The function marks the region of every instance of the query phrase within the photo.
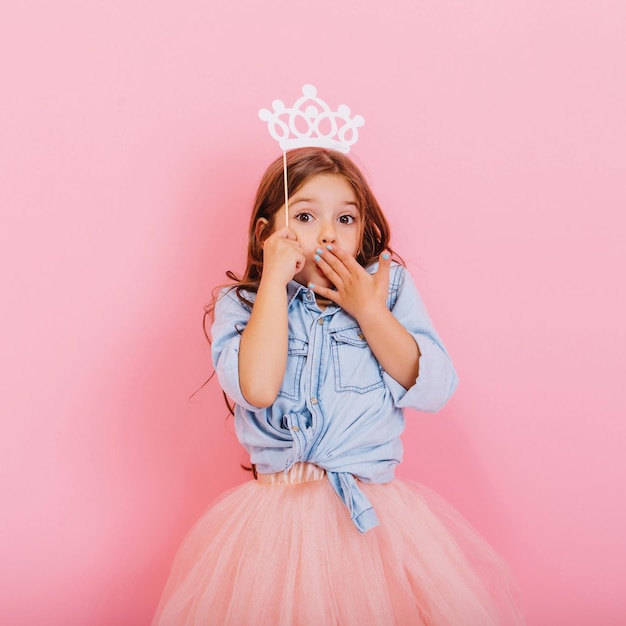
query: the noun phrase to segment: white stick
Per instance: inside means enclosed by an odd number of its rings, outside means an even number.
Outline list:
[[[289,227],[289,211],[288,188],[287,165],[286,152],[284,150],[283,155],[283,159],[284,181],[284,189],[285,205],[286,227]]]

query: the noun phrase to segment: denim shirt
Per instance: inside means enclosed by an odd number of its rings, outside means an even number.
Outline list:
[[[385,483],[393,479],[395,467],[402,459],[401,434],[404,428],[403,408],[407,407],[430,412],[439,410],[451,396],[457,386],[457,377],[449,357],[431,322],[410,275],[404,267],[393,263],[391,267],[387,306],[417,342],[420,350],[419,375],[408,391],[382,369],[369,347],[355,318],[333,303],[320,311],[312,291],[294,281],[288,283],[288,359],[283,384],[273,404],[267,408],[259,408],[248,403],[241,392],[238,373],[238,358],[241,334],[249,319],[252,308],[240,301],[233,288],[224,289],[217,300],[212,331],[212,359],[221,387],[235,403],[235,427],[238,438],[261,474],[287,471],[297,462],[310,462],[326,470],[331,486],[348,508],[355,526],[362,532],[378,524],[376,513],[355,479],[367,483]],[[372,274],[378,269],[375,263],[366,270]],[[253,302],[255,293],[246,293],[246,297]]]

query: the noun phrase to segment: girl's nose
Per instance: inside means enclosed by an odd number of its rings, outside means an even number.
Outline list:
[[[336,235],[334,225],[326,224],[321,230],[319,239],[322,244],[330,244],[335,243],[336,239]]]

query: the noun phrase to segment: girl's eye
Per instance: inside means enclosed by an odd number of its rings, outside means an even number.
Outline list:
[[[340,223],[345,224],[353,224],[356,220],[357,219],[353,216],[348,214],[347,215],[343,215],[338,218]]]
[[[298,213],[295,217],[296,220],[302,222],[306,222],[304,223],[311,221],[313,217],[310,213],[306,212],[300,212],[302,213]]]

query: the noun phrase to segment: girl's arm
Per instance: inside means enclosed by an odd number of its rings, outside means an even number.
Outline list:
[[[419,375],[419,365],[420,351],[417,342],[393,315],[385,305],[381,307],[375,306],[365,307],[356,318],[372,352],[383,369],[407,390],[414,385]]]
[[[336,290],[317,287],[313,290],[335,302],[356,319],[374,355],[384,370],[406,389],[414,385],[419,374],[419,365],[420,351],[417,343],[413,337],[393,315],[386,305],[388,295],[390,259],[388,254],[381,255],[378,271],[372,275],[366,272],[351,255],[334,245],[330,250],[324,250],[318,263],[323,272],[335,286]]]
[[[273,403],[281,387],[286,369],[288,349],[288,309],[286,285],[301,268],[305,259],[294,233],[290,229],[282,228],[271,235],[264,243],[264,262],[262,276],[249,321],[241,336],[238,367],[241,392],[248,403],[260,408],[268,407]]]

